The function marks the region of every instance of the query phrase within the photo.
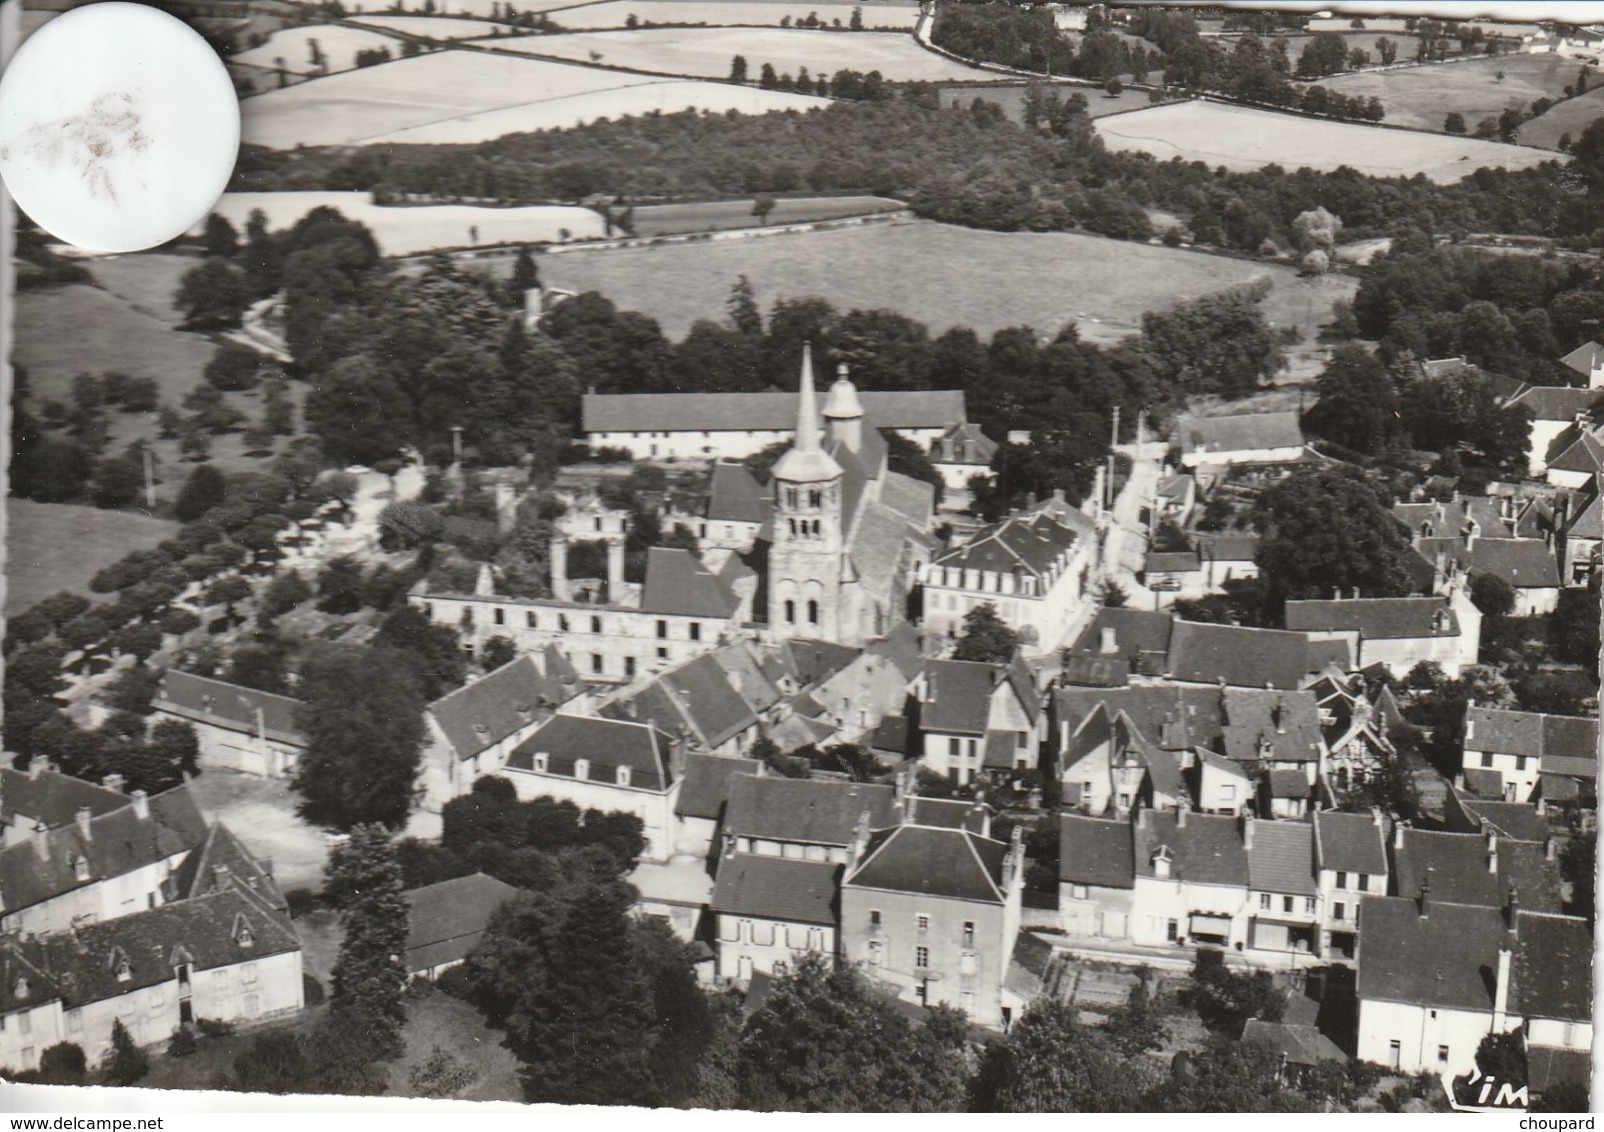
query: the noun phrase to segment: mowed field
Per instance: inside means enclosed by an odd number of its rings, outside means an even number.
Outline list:
[[[1599,85],[1578,97],[1560,102],[1541,115],[1522,124],[1519,131],[1519,139],[1523,144],[1557,149],[1562,136],[1569,134],[1573,141],[1580,138],[1583,131],[1595,120],[1604,115],[1604,85]]]
[[[747,228],[759,226],[752,212],[752,199],[744,199],[643,206],[635,208],[634,223],[637,235],[647,237],[664,234]],[[907,207],[902,202],[888,198],[868,196],[780,198],[766,220],[766,226],[827,220],[897,210]]]
[[[843,27],[849,25],[853,8],[861,8],[864,27],[912,29],[918,18],[919,4],[871,0],[858,4],[840,0],[825,0],[819,3],[798,3],[793,0],[607,0],[596,4],[572,5],[558,9],[544,8],[561,28],[582,30],[626,27],[631,14],[642,24],[704,24],[710,26],[776,26],[788,15],[793,25],[812,13],[828,24],[838,19]],[[476,0],[448,0],[448,7],[463,2],[480,2]],[[488,11],[489,0],[483,0]]]
[[[720,83],[664,79],[547,61],[448,49],[314,80],[251,99],[244,106],[243,141],[273,149],[326,145],[402,143],[474,143],[516,132],[571,127],[605,117],[696,109],[750,113],[825,105],[824,99]]]
[[[1561,98],[1566,85],[1575,82],[1579,65],[1552,55],[1512,55],[1383,71],[1361,72],[1324,79],[1321,85],[1349,97],[1378,98],[1386,109],[1386,123],[1441,132],[1447,113],[1460,112],[1471,131],[1484,118],[1497,115],[1512,104],[1525,111],[1536,98]]]
[[[597,238],[606,234],[602,217],[591,209],[568,206],[535,206],[515,208],[485,208],[462,205],[388,207],[373,204],[367,192],[250,192],[225,194],[213,210],[242,230],[252,210],[262,209],[273,231],[290,227],[314,207],[333,207],[347,218],[360,221],[372,230],[384,255],[405,255],[437,249],[508,243],[560,241],[566,229],[569,238]],[[470,230],[477,229],[477,240]]]
[[[573,291],[599,290],[622,308],[639,310],[659,320],[667,334],[678,339],[697,318],[720,318],[732,284],[745,273],[765,311],[778,299],[820,295],[842,310],[888,308],[925,322],[936,335],[952,326],[968,326],[985,336],[1003,327],[1027,324],[1046,335],[1073,321],[1089,341],[1114,341],[1137,332],[1142,314],[1263,277],[1273,281],[1265,312],[1277,324],[1297,324],[1308,338],[1317,324],[1329,320],[1332,301],[1352,297],[1357,282],[1349,278],[1299,279],[1293,269],[1072,233],[996,233],[913,220],[853,229],[634,249],[563,252],[540,259],[542,280]],[[494,270],[506,274],[511,263],[502,262]]]
[[[1480,167],[1528,168],[1555,157],[1549,152],[1469,138],[1430,135],[1195,100],[1099,119],[1095,126],[1110,149],[1147,152],[1162,160],[1178,157],[1236,171],[1254,170],[1273,163],[1293,170],[1304,167],[1327,172],[1345,165],[1373,176],[1424,176],[1439,183],[1455,183]]]
[[[289,71],[301,74],[317,74],[311,60],[310,42],[315,40],[326,59],[329,73],[351,70],[356,67],[355,56],[357,51],[385,47],[398,56],[401,43],[392,36],[379,32],[334,25],[317,25],[283,30],[273,34],[260,46],[238,52],[229,57],[232,62],[265,69],[276,68],[278,58]],[[487,29],[477,34],[489,34]]]
[[[910,36],[885,33],[846,33],[818,30],[738,27],[734,28],[667,28],[601,31],[480,40],[480,44],[546,56],[664,74],[726,79],[736,54],[747,59],[749,75],[755,80],[766,63],[778,73],[795,75],[804,66],[813,76],[830,75],[843,68],[866,73],[876,70],[889,81],[939,81],[985,80],[989,72],[959,64],[924,49]]]
[[[473,39],[493,35],[518,34],[511,25],[480,19],[431,16],[382,15],[357,15],[350,18],[354,22],[383,31],[393,31],[404,35],[441,40]]]
[[[1012,121],[1023,123],[1026,84],[1007,83],[984,86],[944,87],[939,94],[944,105],[967,109],[977,97],[998,104]],[[1056,88],[1062,99],[1078,93],[1086,97],[1089,115],[1094,118],[1146,108],[1152,105],[1147,91],[1125,89],[1117,96],[1111,97],[1101,88],[1057,83]]]
[[[176,533],[179,523],[134,513],[103,510],[86,506],[40,503],[12,497],[6,499],[4,614],[9,617],[24,611],[43,598],[66,589],[98,600],[88,587],[93,574],[133,550],[151,547]]]

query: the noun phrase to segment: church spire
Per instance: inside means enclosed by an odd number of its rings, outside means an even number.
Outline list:
[[[820,420],[816,400],[816,393],[811,354],[811,343],[805,342],[803,348],[798,415],[794,446],[797,451],[806,452],[818,451],[820,445]]]
[[[810,345],[804,344],[796,433],[792,445],[773,466],[772,474],[775,479],[797,483],[817,483],[832,480],[842,475],[841,467],[821,446],[821,422],[814,383]]]

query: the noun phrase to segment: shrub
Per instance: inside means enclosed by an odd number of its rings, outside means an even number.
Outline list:
[[[87,1067],[86,1056],[81,1046],[70,1042],[60,1042],[45,1048],[41,1054],[38,1073],[38,1083],[57,1085],[82,1085],[86,1079]]]
[[[465,1001],[472,1001],[473,987],[467,966],[457,966],[446,971],[435,980],[435,987],[442,992]]]
[[[301,918],[313,911],[316,906],[316,895],[310,890],[301,886],[286,891],[284,895],[291,919]]]
[[[148,1072],[149,1066],[148,1057],[135,1043],[119,1017],[114,1020],[111,1039],[112,1049],[104,1070],[104,1084],[116,1086],[128,1086],[143,1078]]]
[[[426,1060],[414,1068],[410,1076],[410,1082],[414,1091],[422,1097],[449,1097],[460,1091],[475,1080],[476,1074],[465,1062],[435,1045]]]
[[[186,1057],[194,1054],[199,1046],[193,1030],[188,1025],[180,1025],[172,1034],[167,1047],[167,1055],[171,1057]]]
[[[235,1035],[236,1029],[234,1022],[201,1018],[197,1017],[195,1023],[201,1034],[207,1037],[227,1037]]]

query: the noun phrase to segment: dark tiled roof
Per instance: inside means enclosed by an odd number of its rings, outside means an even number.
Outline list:
[[[1312,790],[1303,772],[1291,769],[1273,769],[1268,772],[1267,781],[1270,798],[1306,799],[1311,796]]]
[[[1485,769],[1477,767],[1467,767],[1462,771],[1467,791],[1484,798],[1503,798],[1503,776],[1501,771],[1494,769]]]
[[[642,613],[724,619],[733,616],[739,605],[739,598],[689,550],[655,546],[648,549],[648,559],[640,609]]]
[[[789,392],[742,393],[587,394],[582,397],[582,427],[586,432],[655,431],[791,431],[796,427],[799,394]],[[881,428],[943,428],[966,420],[963,391],[915,391],[911,392],[859,391],[865,418]]]
[[[988,466],[998,447],[997,443],[985,434],[978,425],[966,422],[951,427],[933,444],[930,456],[931,460],[936,463],[966,464]]]
[[[739,776],[733,780],[725,816],[725,832],[730,835],[797,843],[845,846],[852,843],[862,814],[868,811],[871,829],[884,828],[894,821],[895,788],[889,786],[773,777]]]
[[[191,852],[174,872],[168,883],[174,900],[190,899],[232,886],[243,886],[274,910],[288,915],[288,904],[268,870],[222,822],[216,822],[210,828],[200,846]]]
[[[1319,705],[1314,696],[1306,691],[1274,691],[1246,688],[1226,688],[1219,698],[1222,713],[1219,744],[1222,754],[1241,760],[1258,760],[1261,745],[1268,744],[1272,761],[1316,762],[1320,756]]]
[[[1491,575],[1501,578],[1515,588],[1550,588],[1559,586],[1558,566],[1552,549],[1539,540],[1529,539],[1479,538],[1468,552],[1469,572]]]
[[[982,804],[956,799],[926,797],[910,796],[906,804],[909,808],[909,822],[924,826],[963,830],[984,836],[988,835],[989,825],[989,810]]]
[[[1549,470],[1571,471],[1591,474],[1604,465],[1604,447],[1592,431],[1578,431],[1573,443],[1547,461]]]
[[[731,688],[742,697],[754,712],[766,711],[780,700],[781,695],[759,658],[747,642],[741,641],[716,649],[709,655],[725,672]]]
[[[786,669],[799,686],[805,688],[822,682],[846,668],[861,655],[861,650],[827,641],[801,638],[795,638],[784,643],[783,652]]]
[[[866,856],[844,883],[852,886],[996,904],[1005,903],[1004,863],[1008,853],[1007,844],[958,830],[904,824],[872,836]]]
[[[1287,1063],[1302,1066],[1314,1066],[1327,1061],[1344,1064],[1349,1060],[1341,1049],[1313,1025],[1271,1022],[1260,1019],[1250,1019],[1245,1025],[1242,1037],[1243,1044],[1260,1046],[1285,1059]]]
[[[1114,647],[1119,656],[1129,656],[1142,652],[1167,652],[1175,619],[1167,613],[1126,608],[1100,607],[1091,622],[1081,633],[1072,647],[1077,654],[1100,653],[1103,629],[1113,629]]]
[[[1505,918],[1497,908],[1452,904],[1438,899],[1433,891],[1428,915],[1422,918],[1418,902],[1413,898],[1364,897],[1359,908],[1359,968],[1357,990],[1358,998],[1484,1012],[1493,1008],[1499,947],[1505,935]]]
[[[899,473],[887,471],[882,480],[879,501],[882,505],[909,521],[919,525],[927,524],[934,509],[935,487],[931,483]]]
[[[1513,959],[1510,995],[1510,1009],[1525,1016],[1573,1022],[1588,1022],[1592,1019],[1594,942],[1590,923],[1584,919],[1522,911],[1517,914],[1517,942]]]
[[[1147,574],[1164,573],[1180,573],[1201,571],[1202,567],[1201,558],[1196,550],[1187,551],[1151,552],[1146,555],[1143,568]]]
[[[662,792],[670,786],[669,751],[672,740],[660,730],[644,723],[577,716],[558,715],[554,717],[512,751],[506,765],[511,770],[534,771],[534,755],[541,753],[548,755],[548,773],[572,777],[577,759],[589,760],[592,778],[612,781],[614,774],[599,775],[597,771],[616,772],[617,767],[628,766],[631,772],[631,787]]]
[[[1133,842],[1130,822],[1121,820],[1111,820],[1076,814],[1059,814],[1060,840],[1060,859],[1059,878],[1061,882],[1114,888],[1129,889],[1134,886]]]
[[[296,714],[302,703],[295,699],[169,668],[162,675],[153,706],[156,710],[211,725],[254,734],[258,728],[258,710],[268,737],[291,745],[304,746],[306,740],[296,725]]]
[[[1388,873],[1383,829],[1368,815],[1343,813],[1338,811],[1319,811],[1312,817],[1320,865],[1325,869],[1382,876]]]
[[[1190,419],[1182,424],[1181,446],[1183,453],[1205,452],[1211,453],[1293,447],[1302,446],[1303,440],[1298,413],[1290,411]]]
[[[80,927],[73,933],[42,937],[22,945],[32,963],[47,970],[61,988],[68,1008],[122,996],[130,992],[174,980],[174,966],[187,962],[198,972],[300,950],[300,942],[287,919],[267,912],[233,888]],[[117,973],[125,960],[129,977],[120,980]]]
[[[483,935],[493,914],[502,904],[516,896],[519,890],[485,874],[478,872],[412,890],[404,894],[408,909],[408,928],[406,946],[407,970],[415,972],[466,958]]]
[[[1318,889],[1314,875],[1314,851],[1313,826],[1297,821],[1275,821],[1248,819],[1253,821],[1252,845],[1247,851],[1250,885],[1254,890],[1299,895],[1317,895]]]
[[[1161,479],[1156,489],[1156,495],[1167,498],[1183,498],[1190,487],[1195,487],[1195,480],[1193,476],[1185,474],[1172,474]]]
[[[558,706],[580,691],[579,683],[545,678],[532,656],[523,655],[479,679],[453,691],[430,704],[428,710],[446,736],[458,759],[468,759],[550,713]]]
[[[757,774],[760,764],[754,760],[745,758],[728,758],[691,753],[686,759],[684,775],[675,808],[676,813],[686,816],[718,820],[723,817],[734,779],[741,774]]]
[[[1400,639],[1457,636],[1460,632],[1456,616],[1445,597],[1416,597],[1289,601],[1285,603],[1285,628],[1296,631],[1357,631],[1366,639]]]
[[[80,808],[88,807],[94,817],[130,805],[131,799],[119,791],[61,773],[52,769],[42,769],[35,775],[6,766],[0,768],[0,821],[14,825],[18,814],[52,828],[74,821]]]
[[[1222,678],[1226,684],[1239,687],[1295,689],[1312,673],[1325,667],[1312,661],[1308,638],[1301,633],[1184,621],[1178,621],[1173,628],[1168,660],[1168,672],[1176,680],[1213,683]]]
[[[1476,706],[1467,707],[1465,749],[1542,758],[1542,770],[1589,778],[1597,777],[1598,719],[1561,716]]]
[[[837,920],[836,901],[842,865],[745,853],[736,853],[721,860],[710,906],[714,912],[764,919],[801,923],[834,925]]]
[[[1561,386],[1530,386],[1510,400],[1510,406],[1524,406],[1532,411],[1534,419],[1544,421],[1572,421],[1578,413],[1587,411],[1602,395],[1599,390],[1583,387]]]
[[[909,727],[907,718],[898,715],[884,717],[873,731],[869,744],[872,749],[905,756],[909,749]]]
[[[935,561],[936,565],[1008,573],[1019,571],[1039,576],[1052,568],[1061,556],[1068,552],[1081,536],[1076,529],[1045,513],[1033,514],[1020,513],[980,529],[968,542],[941,555]]]
[[[1588,341],[1560,359],[1562,364],[1584,376],[1590,376],[1593,365],[1604,361],[1604,346],[1595,341]]]
[[[926,684],[925,698],[921,706],[920,727],[925,732],[983,735],[987,729],[992,694],[1007,671],[1000,666],[982,662],[950,660],[931,660],[926,663],[924,677]]]
[[[1242,843],[1238,818],[1189,812],[1183,817],[1177,811],[1144,811],[1145,826],[1140,820],[1135,828],[1135,861],[1138,875],[1151,878],[1156,875],[1152,859],[1161,846],[1167,848],[1171,857],[1171,877],[1195,883],[1247,888],[1249,884],[1248,854]]]
[[[719,461],[712,468],[706,517],[711,520],[763,523],[770,517],[773,507],[773,490],[760,482],[743,463]]]
[[[1194,540],[1199,554],[1203,559],[1211,561],[1250,562],[1255,560],[1260,544],[1260,537],[1254,532],[1225,532],[1197,535]]]
[[[1534,804],[1467,797],[1461,793],[1457,795],[1466,813],[1477,820],[1483,830],[1491,830],[1502,838],[1535,843],[1543,842],[1550,834],[1547,818],[1537,812]]]
[[[865,646],[865,652],[873,656],[881,657],[891,663],[904,678],[911,679],[918,671],[922,661],[918,631],[909,622],[904,620],[896,622],[883,638],[874,639]]]
[[[1431,900],[1493,908],[1506,907],[1510,888],[1517,889],[1519,905],[1532,910],[1558,912],[1561,906],[1557,863],[1547,860],[1543,846],[1500,839],[1497,848],[1497,872],[1489,868],[1489,841],[1480,834],[1438,832],[1405,828],[1402,848],[1392,850],[1395,891],[1401,896],[1414,898],[1429,875]]]
[[[57,982],[25,955],[17,940],[8,938],[0,942],[0,1017],[20,1009],[32,1009],[62,997],[61,989]]]
[[[657,679],[669,688],[698,733],[710,748],[716,748],[759,722],[748,702],[732,688],[728,675],[713,657],[703,654],[664,673]]]

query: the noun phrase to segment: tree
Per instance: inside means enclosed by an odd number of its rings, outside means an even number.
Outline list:
[[[362,597],[363,575],[360,563],[348,554],[331,559],[319,573],[317,583],[318,600],[317,607],[320,611],[338,614],[354,613],[362,608]]]
[[[132,505],[138,500],[143,484],[143,471],[140,463],[119,456],[101,460],[96,466],[90,490],[92,500],[97,508],[116,509]]]
[[[219,330],[239,327],[243,310],[252,300],[246,272],[232,262],[221,258],[206,258],[186,273],[181,280],[174,304],[184,315],[183,330]]]
[[[147,1056],[134,1042],[120,1017],[114,1018],[111,1036],[111,1051],[104,1070],[104,1084],[126,1088],[147,1075],[149,1067]]]
[[[261,357],[255,351],[229,342],[224,342],[206,365],[204,371],[205,378],[216,389],[224,391],[241,391],[255,388],[260,383]]]
[[[228,258],[236,254],[239,249],[238,233],[234,226],[226,217],[214,212],[209,214],[206,220],[202,238],[203,247],[207,256]]]
[[[1449,134],[1464,135],[1469,131],[1463,114],[1456,112],[1449,112],[1446,116],[1444,122],[1444,131]]]
[[[730,75],[730,81],[740,83],[748,82],[748,63],[744,56],[738,54],[733,56]]]
[[[751,213],[757,220],[760,225],[765,224],[768,216],[772,213],[776,205],[776,200],[772,194],[760,193],[754,196]]]
[[[237,604],[248,599],[253,595],[250,583],[244,578],[237,575],[230,575],[218,579],[209,585],[203,595],[205,602],[212,605],[221,604],[225,606],[225,616],[232,625],[237,619]]]
[[[295,787],[302,796],[301,812],[309,821],[328,827],[345,830],[366,822],[397,828],[407,820],[425,736],[422,716],[424,701],[416,679],[410,674],[408,658],[389,649],[325,646],[309,650],[303,659],[301,687],[304,705],[299,714],[299,726],[307,738],[307,748],[299,760]]]
[[[201,772],[198,766],[199,750],[198,739],[193,726],[183,720],[168,719],[157,721],[152,728],[147,743],[149,762],[165,782],[173,786]]]
[[[1484,616],[1490,618],[1500,618],[1508,616],[1515,607],[1516,594],[1512,586],[1500,576],[1478,572],[1471,575],[1469,581],[1469,592],[1473,603]]]
[[[1005,664],[1012,660],[1020,644],[1019,636],[999,615],[994,603],[986,602],[971,609],[964,617],[965,629],[954,650],[953,659]]]
[[[1041,999],[1031,1005],[1003,1042],[992,1045],[976,1086],[979,1111],[1010,1112],[1073,1112],[1106,1111],[1112,1107],[1107,1085],[1122,1076],[1100,1035],[1079,1024],[1075,1006],[1051,999]]]
[[[1112,98],[1117,98],[1122,94],[1124,87],[1120,79],[1116,77],[1108,79],[1105,85],[1105,90],[1108,96]]]
[[[1225,966],[1221,952],[1199,948],[1192,972],[1192,983],[1185,994],[1189,1004],[1197,1011],[1205,1026],[1223,1035],[1237,1038],[1248,1020],[1256,1018],[1279,1022],[1283,1012],[1283,1003],[1268,971],[1237,972]]]
[[[190,522],[197,519],[207,511],[223,502],[226,494],[226,481],[219,470],[209,465],[202,465],[194,470],[179,495],[175,505],[175,516],[182,522]]]
[[[297,569],[292,568],[274,578],[263,595],[261,607],[269,616],[276,617],[290,611],[313,596],[313,590]]]
[[[62,1041],[46,1047],[40,1055],[39,1068],[39,1084],[79,1086],[84,1084],[87,1076],[87,1064],[85,1052],[79,1044]]]
[[[518,655],[515,644],[505,636],[497,635],[486,640],[480,652],[481,664],[486,672],[493,671],[513,661]]]
[[[359,824],[350,830],[349,840],[335,848],[329,859],[327,887],[344,896],[341,918],[343,933],[339,954],[332,973],[329,1010],[360,1037],[366,1061],[398,1057],[406,1048],[401,1030],[405,1022],[404,994],[408,973],[402,957],[406,949],[408,906],[402,894],[402,877],[393,840],[383,824]]]
[[[1395,41],[1387,37],[1379,37],[1375,43],[1375,48],[1382,64],[1390,67],[1396,60],[1398,47]]]
[[[1407,566],[1413,553],[1405,528],[1390,514],[1388,501],[1362,471],[1347,465],[1299,471],[1264,490],[1253,507],[1252,523],[1262,537],[1256,560],[1267,582],[1267,599],[1274,615],[1285,600],[1327,597],[1336,589],[1346,593],[1356,588],[1367,597],[1403,596],[1413,589]]]
[[[1398,397],[1392,378],[1385,365],[1364,347],[1350,343],[1337,347],[1316,383],[1319,400],[1303,417],[1304,428],[1361,454],[1375,457],[1399,440]]]
[[[435,623],[422,611],[411,605],[403,605],[386,616],[373,640],[375,646],[389,649],[407,658],[409,671],[417,678],[425,701],[433,701],[452,689],[462,685],[466,676],[466,666],[458,634],[451,627]]]
[[[861,7],[854,6],[849,21],[849,30],[854,31],[860,31],[864,29],[862,11]]]

